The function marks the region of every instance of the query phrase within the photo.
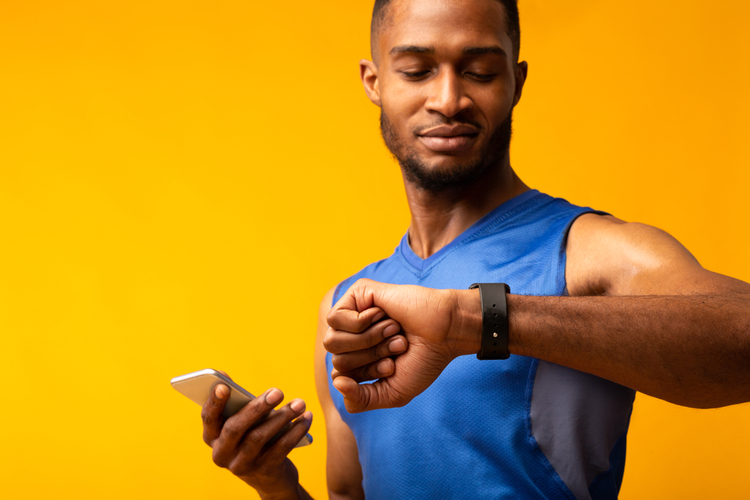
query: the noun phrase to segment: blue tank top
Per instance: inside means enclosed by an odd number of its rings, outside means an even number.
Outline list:
[[[513,355],[505,361],[479,361],[474,355],[456,358],[430,387],[404,407],[351,414],[346,411],[342,395],[330,384],[331,354],[326,357],[331,397],[341,416],[356,438],[367,500],[423,499],[614,499],[618,494],[624,470],[626,435],[635,392],[597,377],[529,357]],[[531,190],[504,203],[483,217],[448,245],[424,260],[411,251],[406,234],[391,257],[370,265],[338,286],[333,303],[360,277],[393,284],[411,284],[440,289],[465,289],[474,282],[508,282],[514,295],[556,296],[565,295],[565,251],[567,232],[577,216],[595,211]]]

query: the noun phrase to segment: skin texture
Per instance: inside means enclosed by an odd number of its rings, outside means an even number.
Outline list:
[[[568,245],[568,264],[566,272],[572,297],[535,297],[508,295],[510,354],[531,356],[597,375],[670,402],[698,408],[718,407],[750,401],[750,284],[704,270],[679,242],[660,230],[640,224],[626,223],[613,217],[586,215],[578,219],[572,227]],[[341,298],[328,315],[329,326],[337,331],[328,333],[325,346],[343,363],[349,349],[356,347],[356,331],[367,323],[365,312],[375,306],[400,323],[409,344],[408,352],[396,358],[395,374],[370,385],[359,385],[345,375],[336,377],[333,384],[344,394],[348,411],[357,412],[379,408],[403,406],[429,386],[454,357],[478,353],[481,339],[481,306],[477,290],[434,290],[420,287],[388,285],[361,279]]]
[[[425,168],[434,172],[448,172],[465,169],[489,157],[495,163],[470,185],[436,193],[422,188],[405,174],[404,181],[412,222],[409,232],[411,246],[420,255],[429,255],[452,240],[482,216],[507,200],[529,189],[513,172],[507,151],[493,152],[490,139],[508,117],[520,99],[527,74],[527,63],[514,60],[512,43],[505,30],[505,12],[498,1],[395,0],[389,8],[390,21],[375,45],[378,49],[377,64],[366,60],[360,61],[360,74],[367,96],[387,116],[398,139],[387,142],[396,158],[417,157]],[[473,123],[475,135],[465,150],[454,152],[437,151],[422,135],[442,125],[454,126]],[[466,53],[473,49],[492,49],[485,53]]]
[[[750,284],[705,270],[677,240],[655,228],[606,216],[584,215],[575,221],[568,237],[566,277],[570,297],[509,297],[509,349],[512,354],[532,356],[591,373],[674,403],[699,408],[716,407],[750,401]],[[427,167],[437,170],[461,168],[477,158],[484,133],[495,129],[502,116],[518,103],[527,73],[526,63],[507,63],[487,93],[464,72],[466,62],[461,57],[462,47],[491,43],[493,35],[482,27],[492,26],[494,2],[469,1],[397,2],[392,12],[393,26],[380,37],[378,64],[361,62],[361,75],[368,97],[386,113],[399,139],[392,151],[397,158],[415,152]],[[360,279],[327,314],[328,331],[320,335],[326,349],[334,354],[333,384],[344,396],[349,412],[403,406],[429,386],[451,360],[460,355],[473,355],[479,350],[481,335],[480,299],[478,290],[434,290],[411,286],[395,286]],[[476,183],[454,190],[429,191],[404,175],[405,186],[412,217],[409,235],[410,247],[423,259],[435,253],[497,205],[527,189],[514,172],[506,155]],[[346,372],[360,360],[376,357],[360,332],[372,327],[373,310],[384,311],[390,319],[398,322],[409,345],[405,353],[395,357],[395,373],[372,384],[359,384],[359,378]],[[455,154],[439,153],[424,146],[417,133],[434,120],[451,121],[459,118],[480,123],[483,131],[477,137],[477,147]],[[329,441],[337,440],[335,455],[329,457],[329,470],[336,470],[342,457],[356,457],[356,445],[348,428],[329,427]],[[434,52],[411,59],[391,56],[393,46],[434,47]],[[425,70],[431,71],[424,80],[404,78],[403,71]],[[336,484],[354,485],[357,479],[342,476],[335,477]],[[318,386],[321,400],[330,398],[327,385]],[[507,40],[498,34],[493,41],[505,48]],[[339,418],[330,405],[325,418]],[[330,303],[323,299],[321,317]]]
[[[681,405],[715,407],[750,400],[750,285],[706,271],[675,239],[653,227],[587,214],[574,222],[568,240],[566,277],[571,297],[509,297],[510,353],[532,356],[586,371]],[[526,62],[514,62],[510,40],[504,30],[504,10],[496,0],[395,0],[389,8],[390,21],[373,44],[373,61],[360,61],[360,72],[366,95],[388,117],[393,135],[387,143],[398,160],[412,155],[428,173],[450,173],[478,165],[486,167],[474,181],[455,189],[428,189],[406,174],[404,184],[412,217],[408,242],[422,259],[437,252],[492,209],[529,189],[513,171],[507,151],[494,151],[490,139],[519,102],[528,72]],[[326,422],[328,441],[327,475],[330,499],[364,499],[356,439],[340,417],[331,400],[325,363],[326,349],[333,354],[333,385],[344,394],[347,409],[352,412],[404,405],[431,384],[454,357],[478,352],[482,322],[477,290],[435,290],[360,280],[331,308],[333,289],[321,301],[315,355],[316,386]],[[210,400],[204,409],[204,426],[217,464],[228,468],[269,498],[307,498],[285,449],[275,450],[270,465],[261,458],[265,449],[247,441],[251,435],[262,441],[296,418],[300,438],[304,431],[298,413],[285,406],[275,425],[259,418],[271,405],[257,399],[259,408],[247,408],[245,416],[222,427],[216,401]],[[468,126],[460,148],[449,149],[422,135],[440,127]],[[362,381],[375,379],[375,384],[359,385]],[[493,48],[486,52],[466,49]]]
[[[297,398],[277,411],[272,411],[283,399],[283,394],[278,389],[272,388],[253,400],[237,413],[224,421],[221,415],[229,395],[229,388],[220,383],[214,390],[204,405],[202,413],[204,442],[213,448],[213,459],[216,465],[227,469],[251,486],[265,499],[311,498],[299,484],[297,469],[286,456],[307,432],[312,422],[312,412],[305,412],[305,402]],[[270,441],[288,425],[288,429],[275,441]]]

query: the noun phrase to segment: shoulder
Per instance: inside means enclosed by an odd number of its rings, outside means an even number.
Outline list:
[[[318,313],[317,332],[315,344],[316,354],[316,360],[319,358],[325,358],[325,350],[322,346],[322,340],[328,328],[327,321],[327,316],[332,306],[334,295],[340,285],[337,285],[329,289],[323,297],[319,305]]]
[[[692,276],[704,270],[686,248],[665,231],[645,224],[624,221],[610,215],[584,214],[576,219],[570,229],[567,242],[566,281],[569,295],[602,295],[657,294],[671,286],[670,281],[674,280],[681,285]],[[663,283],[655,282],[658,277]]]

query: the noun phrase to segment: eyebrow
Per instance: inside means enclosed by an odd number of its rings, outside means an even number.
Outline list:
[[[430,46],[402,45],[393,47],[390,51],[390,55],[409,54],[427,54],[431,55],[435,53],[434,47]],[[487,54],[494,54],[502,56],[507,56],[506,52],[499,46],[466,47],[461,51],[465,55],[475,56]]]
[[[488,46],[484,47],[468,47],[463,49],[462,53],[465,55],[475,55],[492,54],[496,54],[502,56],[507,56],[506,52],[499,46]]]
[[[394,55],[406,53],[423,54],[434,54],[435,50],[434,47],[429,47],[409,45],[404,45],[400,46],[395,46],[390,50],[390,54]]]

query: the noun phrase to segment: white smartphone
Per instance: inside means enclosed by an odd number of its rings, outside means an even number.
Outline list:
[[[203,406],[216,385],[222,383],[230,388],[230,396],[223,413],[224,418],[228,418],[236,413],[256,397],[223,374],[213,369],[205,369],[179,376],[171,379],[171,385],[176,390],[201,406]],[[314,439],[308,432],[295,447],[310,445]]]

